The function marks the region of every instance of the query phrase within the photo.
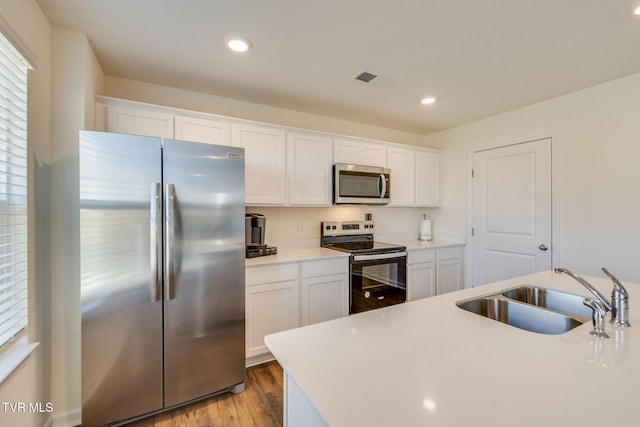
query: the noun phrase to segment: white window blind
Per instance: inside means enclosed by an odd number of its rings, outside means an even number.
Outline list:
[[[28,280],[27,191],[27,75],[29,64],[8,39],[0,31],[0,353],[6,350],[20,337],[26,333],[28,317],[28,297],[27,284]]]

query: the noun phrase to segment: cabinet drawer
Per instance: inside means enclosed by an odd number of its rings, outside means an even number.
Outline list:
[[[292,264],[276,265],[268,266],[250,267],[246,269],[245,278],[246,286],[258,285],[263,284],[287,281],[290,280],[297,280],[298,276],[298,266],[297,262]]]
[[[453,259],[457,258],[461,258],[463,254],[463,246],[453,246],[455,247],[436,248],[436,259],[439,260]]]
[[[407,261],[409,265],[427,262],[431,262],[435,260],[436,255],[434,254],[436,253],[435,249],[420,249],[416,250],[408,250]]]
[[[345,258],[316,261],[307,261],[302,263],[302,277],[306,278],[339,274],[348,272],[348,258]]]

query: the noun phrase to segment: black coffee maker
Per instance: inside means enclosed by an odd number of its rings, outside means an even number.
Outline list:
[[[245,213],[245,231],[246,253],[246,258],[251,258],[261,256],[276,254],[277,252],[277,248],[273,246],[267,246],[265,243],[266,217],[264,215],[257,213]]]

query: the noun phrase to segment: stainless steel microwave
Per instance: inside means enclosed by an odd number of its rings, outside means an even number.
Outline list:
[[[390,201],[390,169],[379,167],[337,163],[333,165],[333,187],[334,193],[333,204],[388,204]]]

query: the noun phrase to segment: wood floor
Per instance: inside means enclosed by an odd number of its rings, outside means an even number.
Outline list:
[[[278,363],[274,361],[246,369],[245,391],[239,394],[227,393],[185,406],[169,412],[163,413],[134,422],[129,426],[136,427],[242,427],[256,426],[260,427],[283,426],[283,374],[282,369]]]

